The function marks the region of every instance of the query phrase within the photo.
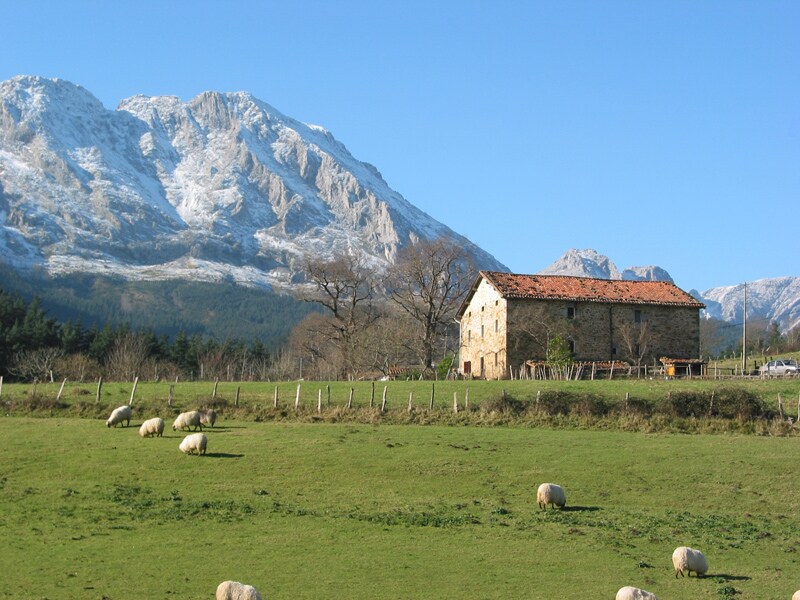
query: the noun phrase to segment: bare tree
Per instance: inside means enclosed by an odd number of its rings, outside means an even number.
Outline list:
[[[95,379],[100,375],[101,371],[100,365],[86,354],[80,353],[63,356],[56,361],[54,370],[58,373],[59,377],[69,378],[67,379],[83,382],[86,378]]]
[[[623,354],[627,359],[636,364],[639,369],[644,358],[650,351],[650,345],[652,338],[651,330],[648,321],[643,320],[639,323],[631,322],[624,322],[619,327],[619,332],[623,347]]]
[[[305,269],[307,278],[313,284],[314,290],[303,299],[318,304],[325,309],[329,318],[317,323],[317,333],[329,342],[340,353],[342,365],[341,374],[351,378],[356,370],[353,358],[356,349],[354,345],[359,334],[364,332],[377,318],[378,314],[373,302],[375,293],[375,275],[362,258],[351,254],[338,257],[331,261],[306,260]]]
[[[565,318],[554,312],[554,308],[546,303],[532,303],[525,306],[523,313],[515,314],[513,321],[509,323],[509,348],[515,355],[524,352],[530,359],[546,360],[551,340],[558,338],[565,340],[573,339],[575,331],[573,320]]]
[[[42,348],[34,350],[27,350],[16,353],[12,359],[12,364],[9,369],[10,373],[24,380],[32,380],[37,379],[41,380],[50,379],[52,382],[52,370],[57,359],[64,355],[60,348],[50,347],[52,348]]]
[[[425,370],[432,368],[434,355],[441,333],[450,325],[474,278],[475,270],[463,248],[448,240],[440,238],[433,241],[425,241],[407,247],[401,251],[389,279],[391,300],[411,317],[416,322],[417,328],[413,350]]]
[[[130,381],[141,374],[142,368],[148,356],[148,342],[145,335],[131,332],[124,332],[116,337],[106,358],[105,365],[109,378],[121,381]]]

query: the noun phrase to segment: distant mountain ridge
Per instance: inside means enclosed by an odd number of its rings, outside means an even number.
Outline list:
[[[779,278],[763,279],[747,283],[747,317],[749,321],[766,323],[777,322],[784,332],[800,325],[800,277],[788,276]],[[620,271],[609,258],[591,249],[570,249],[558,260],[539,272],[541,274],[564,275],[609,279],[674,281],[666,270],[658,266],[630,267]],[[717,287],[701,292],[689,290],[692,295],[706,304],[704,316],[731,322],[743,322],[744,284],[734,286]]]
[[[300,276],[304,255],[325,258],[348,250],[363,253],[378,270],[390,265],[403,246],[444,236],[461,245],[480,268],[504,270],[504,266],[492,256],[419,209],[389,187],[375,167],[356,159],[326,129],[294,120],[247,93],[204,92],[186,103],[175,97],[135,96],[122,101],[116,111],[107,109],[84,88],[64,80],[19,76],[0,83],[0,260],[18,270],[40,269],[50,274],[89,273],[120,276],[132,280],[175,279],[232,282],[252,287],[290,289]]]

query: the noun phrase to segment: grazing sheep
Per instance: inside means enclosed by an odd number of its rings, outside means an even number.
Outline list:
[[[800,600],[800,590],[799,590],[795,592],[792,597],[792,600]]]
[[[216,588],[216,600],[262,600],[258,591],[252,586],[233,581],[224,581]]]
[[[657,597],[653,594],[642,589],[630,586],[625,586],[618,591],[615,597],[615,600],[657,600]]]
[[[195,433],[189,435],[184,438],[179,447],[181,451],[187,454],[193,454],[196,452],[198,455],[206,453],[207,441],[207,435],[200,433]]]
[[[701,551],[683,546],[675,549],[672,555],[672,560],[675,570],[676,579],[679,575],[684,576],[683,570],[687,572],[690,577],[691,572],[695,572],[697,576],[705,574],[708,569],[708,564],[706,559]]]
[[[130,420],[132,417],[132,411],[131,407],[127,405],[123,405],[113,410],[107,421],[107,427],[114,427],[124,421],[126,422],[126,426],[130,426]]]
[[[172,427],[174,431],[186,428],[194,427],[195,432],[199,426],[200,431],[202,431],[201,416],[198,411],[189,411],[191,412],[180,413],[174,422]]]
[[[163,419],[156,417],[157,418],[152,418],[143,422],[139,430],[139,435],[142,437],[149,437],[153,436],[162,437],[165,426],[165,423]]]
[[[566,503],[566,498],[565,493],[562,487],[558,485],[550,483],[542,483],[537,490],[537,502],[539,507],[546,510],[547,504],[551,504],[553,507],[557,506],[562,509]]]
[[[204,425],[213,427],[217,418],[217,414],[215,410],[209,409],[209,410],[200,412],[200,419],[202,424]]]

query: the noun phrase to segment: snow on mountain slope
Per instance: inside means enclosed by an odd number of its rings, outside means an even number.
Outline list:
[[[789,276],[777,278],[764,279],[747,283],[747,322],[760,322],[765,326],[774,321],[778,322],[781,330],[787,331],[800,324],[800,277]],[[744,297],[744,284],[712,288],[700,294],[707,306],[706,313],[711,317],[741,323],[743,319]]]
[[[390,265],[403,245],[444,236],[461,244],[481,268],[506,270],[496,259],[417,208],[388,186],[374,166],[358,161],[324,128],[300,123],[247,93],[205,92],[185,103],[177,98],[136,96],[122,101],[116,111],[108,110],[84,88],[63,80],[21,76],[0,83],[0,258],[22,270],[40,266],[53,273],[80,271],[115,273],[131,278],[227,279],[250,285],[288,286],[297,275],[304,255],[327,257],[349,250],[365,253],[379,269]]]

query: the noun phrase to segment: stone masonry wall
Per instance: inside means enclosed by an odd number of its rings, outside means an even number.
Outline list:
[[[478,287],[461,319],[460,352],[460,370],[462,374],[469,370],[473,377],[482,377],[488,379],[499,379],[507,376],[506,347],[506,302],[490,283],[483,279]]]

